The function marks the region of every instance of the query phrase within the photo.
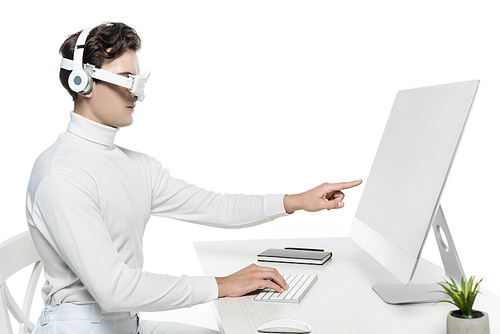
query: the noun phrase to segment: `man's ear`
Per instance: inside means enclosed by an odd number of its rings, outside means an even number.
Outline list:
[[[91,98],[92,96],[93,90],[91,90],[91,91],[85,94],[77,94],[81,97],[86,98]]]

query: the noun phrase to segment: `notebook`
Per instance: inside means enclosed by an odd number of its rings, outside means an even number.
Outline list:
[[[309,264],[322,265],[332,257],[332,252],[325,251],[321,250],[299,249],[279,249],[271,248],[264,251],[257,255],[258,261],[265,262],[295,263],[298,264]]]

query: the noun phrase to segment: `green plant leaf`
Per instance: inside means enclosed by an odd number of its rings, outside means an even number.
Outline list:
[[[461,277],[460,286],[458,286],[451,276],[449,281],[445,279],[443,283],[438,283],[438,285],[444,290],[440,291],[433,291],[443,293],[451,297],[451,301],[447,300],[441,300],[435,303],[445,302],[450,303],[456,306],[462,313],[464,317],[470,318],[472,315],[472,308],[478,293],[482,293],[479,290],[479,285],[482,281],[482,279],[478,281],[474,285],[475,276],[472,276],[468,281],[465,277]]]

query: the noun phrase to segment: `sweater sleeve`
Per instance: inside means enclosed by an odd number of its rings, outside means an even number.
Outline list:
[[[149,273],[136,268],[129,268],[116,250],[119,245],[114,245],[102,217],[98,189],[92,179],[67,170],[55,170],[46,175],[36,190],[31,213],[33,224],[69,267],[75,273],[102,308],[107,311],[156,311],[187,307],[217,298],[217,286],[214,277],[203,277],[173,276]]]
[[[230,228],[237,228],[254,226],[287,215],[284,208],[283,199],[284,195],[253,195],[231,194],[220,194],[203,189],[171,176],[168,170],[162,168],[159,162],[154,159],[153,172],[152,214],[154,215],[217,227]]]

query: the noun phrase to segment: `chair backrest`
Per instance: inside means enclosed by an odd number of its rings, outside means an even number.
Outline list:
[[[30,234],[27,231],[0,243],[0,333],[6,333],[13,334],[12,328],[9,315],[9,311],[19,323],[19,334],[31,333],[35,326],[29,319],[29,315],[31,308],[34,294],[43,265],[32,241]],[[14,300],[6,284],[6,280],[14,274],[24,268],[34,264],[33,269],[23,302],[22,310]]]

